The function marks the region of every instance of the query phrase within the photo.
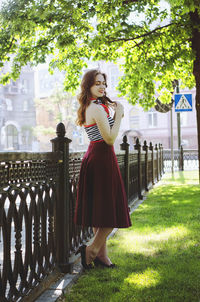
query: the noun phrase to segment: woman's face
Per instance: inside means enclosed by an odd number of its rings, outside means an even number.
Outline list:
[[[95,82],[93,86],[91,86],[90,91],[92,97],[95,98],[101,97],[103,96],[105,92],[106,84],[104,76],[102,74],[98,74],[95,78]]]

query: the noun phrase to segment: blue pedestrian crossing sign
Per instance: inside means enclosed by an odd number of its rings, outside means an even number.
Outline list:
[[[175,112],[179,112],[192,111],[192,94],[177,94],[173,95],[175,96]]]

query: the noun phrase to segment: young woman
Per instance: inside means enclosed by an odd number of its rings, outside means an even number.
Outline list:
[[[108,256],[106,245],[107,236],[112,232],[113,228],[126,228],[131,225],[128,208],[128,204],[123,182],[114,150],[113,145],[118,134],[120,125],[124,112],[123,107],[120,103],[111,101],[106,95],[106,90],[107,84],[106,79],[106,75],[97,70],[89,70],[83,77],[81,85],[81,92],[78,98],[80,105],[78,112],[77,123],[81,126],[83,125],[88,135],[90,142],[88,149],[82,161],[79,180],[76,206],[75,213],[75,224],[83,226],[92,226],[95,236],[92,244],[88,246],[82,245],[76,253],[81,253],[81,261],[84,268],[87,269],[91,268],[91,263],[105,267],[113,268],[114,266]],[[115,112],[113,119],[109,114],[109,107],[112,107]]]

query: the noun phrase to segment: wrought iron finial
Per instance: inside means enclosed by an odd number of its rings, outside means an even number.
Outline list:
[[[147,142],[145,139],[143,147],[143,151],[146,151],[148,149]]]
[[[141,145],[138,137],[136,139],[136,144],[134,146],[135,151],[136,150],[140,150],[141,149]]]
[[[127,135],[124,135],[123,138],[123,143],[127,143]]]
[[[120,149],[123,150],[127,150],[127,148],[129,148],[128,140],[126,135],[124,135],[123,138],[123,142],[124,143],[120,144]]]
[[[153,150],[153,146],[151,141],[149,145],[149,150],[153,151],[151,150]]]
[[[64,137],[66,132],[65,127],[65,125],[61,122],[57,125],[56,129],[56,133],[58,137]]]

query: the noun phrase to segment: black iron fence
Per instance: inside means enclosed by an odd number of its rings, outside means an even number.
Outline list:
[[[52,140],[52,152],[42,153],[0,153],[0,301],[33,301],[34,292],[54,270],[59,268],[61,272],[70,272],[72,265],[74,252],[81,244],[89,240],[93,235],[92,228],[84,228],[74,225],[73,221],[80,167],[84,153],[80,152],[74,153],[69,153],[69,145],[71,141],[65,137],[65,128],[61,122],[57,127],[57,137]],[[129,145],[125,136],[121,145],[121,152],[116,154],[121,172],[124,181],[129,203],[134,199],[143,198],[143,193],[160,179],[164,171],[163,158],[163,150],[161,145],[147,145],[146,140],[142,147],[138,139],[134,151],[129,152]]]
[[[164,169],[165,172],[168,172],[172,170],[172,157],[174,160],[174,171],[193,170],[198,170],[199,165],[198,154],[198,150],[190,149],[183,149],[183,147],[181,147],[180,150],[173,150],[173,156],[171,150],[167,149],[165,149],[163,153]]]
[[[16,301],[26,295],[29,291],[40,283],[42,279],[52,271],[55,265],[56,260],[55,227],[56,205],[58,201],[57,196],[57,185],[59,174],[59,170],[63,162],[62,153],[57,152],[53,153],[0,153],[0,301]]]

